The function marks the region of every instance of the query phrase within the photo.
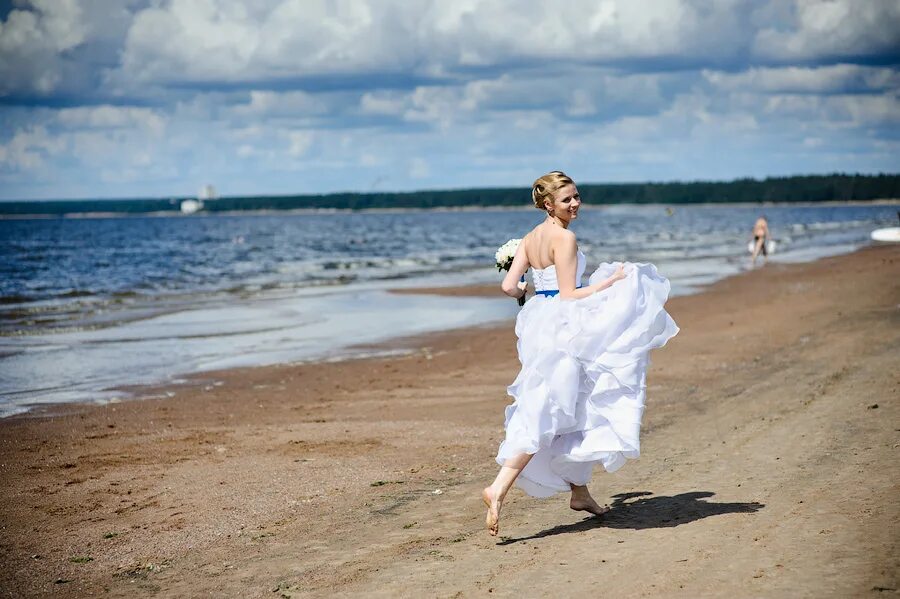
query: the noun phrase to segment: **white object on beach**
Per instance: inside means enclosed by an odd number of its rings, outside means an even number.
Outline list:
[[[775,252],[777,246],[777,242],[771,239],[766,242],[766,253],[771,254]],[[756,243],[755,241],[749,241],[747,247],[749,253],[753,253]]]
[[[517,484],[531,496],[542,497],[570,490],[570,482],[581,486],[590,480],[593,466],[598,463],[611,473],[639,454],[639,435],[646,388],[645,381],[649,350],[663,346],[679,329],[663,307],[671,288],[668,280],[660,275],[652,264],[630,263],[626,278],[591,296],[576,300],[538,294],[526,303],[515,320],[522,369],[507,391],[516,401],[506,408],[506,436],[497,454],[497,463],[524,452],[535,454],[517,479]],[[536,291],[559,289],[555,266],[533,270]],[[611,277],[618,264],[604,263],[589,277],[592,284]],[[585,269],[585,256],[578,251],[576,281],[580,281]]]
[[[186,199],[180,203],[180,209],[183,214],[193,214],[203,209],[205,205],[204,202],[210,200],[214,200],[218,198],[215,188],[211,185],[206,184],[200,191],[196,199]]]
[[[183,214],[192,214],[198,211],[203,208],[203,204],[200,200],[188,199],[181,202],[180,209]]]
[[[886,228],[882,228],[872,231],[870,235],[872,240],[882,242],[900,242],[900,227],[890,227]]]

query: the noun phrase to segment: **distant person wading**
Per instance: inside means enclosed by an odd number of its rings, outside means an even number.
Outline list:
[[[768,223],[765,216],[760,216],[755,222],[752,233],[754,246],[752,252],[752,261],[755,266],[757,258],[760,252],[766,262],[768,255],[769,232]]]

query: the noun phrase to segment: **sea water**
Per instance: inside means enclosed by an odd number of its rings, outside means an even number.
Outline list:
[[[459,211],[438,211],[297,213],[0,220],[0,415],[9,415],[42,403],[108,401],[127,396],[124,387],[170,382],[189,374],[225,368],[371,355],[373,345],[394,338],[514,318],[518,306],[509,298],[448,297],[392,294],[391,288],[498,283],[501,277],[492,263],[495,249],[509,238],[520,237],[542,219],[536,210],[479,209]],[[868,243],[870,230],[896,224],[897,204],[726,206],[721,205],[584,207],[573,227],[590,266],[613,260],[652,262],[672,281],[674,294],[683,294],[751,267],[746,248],[754,220],[764,212],[779,246],[770,261],[797,262],[852,251]]]

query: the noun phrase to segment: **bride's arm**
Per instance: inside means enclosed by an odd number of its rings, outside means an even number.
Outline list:
[[[506,295],[516,298],[522,297],[525,293],[524,285],[520,285],[520,280],[528,269],[530,265],[525,250],[525,242],[524,239],[519,244],[510,269],[504,278],[501,284],[501,288]]]
[[[577,268],[577,246],[574,234],[568,233],[554,246],[554,262],[556,266],[560,295],[561,299],[582,299],[609,287],[617,281],[625,278],[624,267],[619,265],[613,275],[603,281],[577,289],[575,279]]]

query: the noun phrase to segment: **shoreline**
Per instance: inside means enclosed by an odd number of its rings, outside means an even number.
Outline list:
[[[47,417],[16,416],[0,421],[0,560],[0,595],[29,596],[62,592],[68,596],[273,596],[396,595],[465,596],[488,593],[509,596],[603,588],[612,596],[861,596],[877,588],[898,589],[898,466],[896,349],[900,346],[900,246],[872,246],[849,254],[801,264],[775,264],[716,282],[698,294],[673,298],[666,306],[682,330],[666,347],[652,354],[641,457],[612,476],[596,470],[590,487],[597,500],[614,508],[604,519],[588,519],[567,509],[566,496],[537,501],[513,489],[505,505],[500,538],[487,537],[479,491],[497,473],[493,458],[501,437],[506,388],[518,369],[511,323],[414,337],[420,348],[401,356],[227,370],[213,380],[177,388],[176,396],[70,409]]]

